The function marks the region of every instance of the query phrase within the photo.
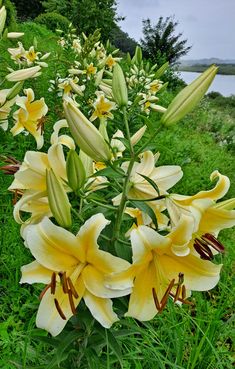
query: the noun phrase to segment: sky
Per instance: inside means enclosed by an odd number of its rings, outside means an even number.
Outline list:
[[[225,59],[235,59],[235,0],[117,0],[117,9],[118,15],[127,17],[119,23],[122,30],[126,32],[138,42],[142,36],[142,19],[150,18],[152,24],[156,24],[159,17],[175,16],[175,20],[180,22],[176,29],[177,34],[183,32],[183,39],[188,39],[188,45],[192,45],[192,48],[184,59],[197,59],[215,57]]]

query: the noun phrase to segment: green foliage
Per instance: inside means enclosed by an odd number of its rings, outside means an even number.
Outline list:
[[[42,3],[47,12],[56,12],[61,14],[67,17],[73,24],[77,29],[79,33],[83,33],[88,34],[93,33],[97,29],[101,29],[102,37],[103,40],[107,40],[111,31],[115,26],[116,18],[117,20],[116,11],[116,0],[98,0],[100,1],[92,0],[47,0]]]
[[[14,3],[17,10],[17,14],[18,18],[22,20],[31,19],[35,18],[38,15],[43,12],[42,1],[40,0],[12,0],[13,4]]]
[[[111,32],[110,37],[110,41],[118,48],[123,52],[125,53],[129,52],[131,56],[133,56],[135,52],[135,49],[138,43],[125,32],[121,30],[121,28],[117,25],[115,26]]]
[[[180,57],[186,55],[191,48],[191,46],[186,46],[188,40],[180,40],[182,33],[176,34],[175,33],[178,22],[174,21],[174,17],[166,17],[165,21],[162,16],[160,17],[156,25],[154,27],[151,23],[150,19],[143,20],[143,29],[144,39],[141,40],[141,44],[145,57],[160,65],[164,64],[164,62],[169,61],[170,64],[174,64],[178,61]]]
[[[14,31],[16,27],[16,9],[15,7],[10,0],[4,0],[2,5],[5,5],[7,13],[7,15],[5,27],[8,28],[9,31]]]
[[[35,18],[35,22],[46,26],[49,29],[53,31],[57,30],[55,29],[60,29],[65,32],[68,30],[68,27],[70,23],[70,21],[64,16],[55,12],[51,12],[47,13],[41,14],[39,16]]]

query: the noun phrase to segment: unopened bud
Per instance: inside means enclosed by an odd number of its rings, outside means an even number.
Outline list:
[[[167,62],[163,64],[156,72],[154,76],[155,79],[159,79],[165,72],[168,68],[169,64],[169,62]]]
[[[24,83],[24,81],[19,81],[21,82],[17,82],[9,91],[6,97],[6,100],[10,100],[14,98],[15,96],[19,94],[23,87]]]
[[[78,108],[73,101],[73,100],[68,98],[68,99],[64,101],[64,110],[67,121],[72,135],[75,141],[80,148],[89,156],[96,161],[100,161],[104,162],[111,159],[111,153],[107,144],[102,136],[95,126],[88,120]]]
[[[61,182],[55,174],[52,169],[47,170],[46,177],[49,206],[54,217],[60,226],[67,228],[71,227],[72,222],[71,219],[71,207],[66,193]]]
[[[24,34],[23,32],[8,32],[7,34],[7,38],[10,39],[14,39],[19,38],[25,35]]]
[[[79,156],[76,152],[75,150],[70,150],[67,157],[66,165],[66,169],[67,173],[68,183],[71,189],[75,192],[79,190],[83,185],[86,179],[86,173],[82,162]]]
[[[126,83],[124,75],[121,67],[117,64],[116,63],[113,69],[113,79],[112,88],[114,99],[118,106],[120,107],[127,106],[128,102],[128,96]]]
[[[40,66],[36,66],[32,67],[16,71],[14,71],[6,76],[5,78],[9,81],[14,82],[22,81],[31,78],[33,78],[39,75],[38,73],[40,72],[41,68]]]
[[[1,35],[3,31],[5,26],[6,18],[7,14],[5,6],[2,6],[0,10],[0,35]]]
[[[181,119],[189,112],[194,108],[204,95],[212,82],[215,76],[218,69],[215,65],[213,65],[210,67],[195,80],[181,91],[173,100],[162,117],[161,122],[165,125],[170,125],[175,123]]]

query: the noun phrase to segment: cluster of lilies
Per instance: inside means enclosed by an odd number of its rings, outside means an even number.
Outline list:
[[[219,281],[221,265],[216,263],[217,253],[224,253],[224,247],[218,239],[220,230],[235,226],[235,199],[221,201],[228,191],[230,184],[229,178],[215,170],[210,177],[214,184],[212,189],[189,196],[168,191],[184,176],[179,165],[156,165],[160,154],[147,149],[148,143],[152,141],[159,130],[175,123],[191,110],[203,96],[215,75],[217,68],[212,66],[190,85],[181,91],[167,108],[157,104],[167,86],[160,79],[168,65],[158,68],[145,63],[138,46],[133,58],[126,61],[124,75],[116,50],[108,52],[96,33],[82,39],[73,37],[70,50],[76,54],[75,61],[64,78],[58,81],[65,117],[54,124],[48,152],[27,151],[22,164],[12,157],[6,158],[5,173],[14,174],[14,179],[8,190],[15,192],[14,218],[21,226],[21,235],[34,260],[23,267],[20,283],[42,283],[46,286],[41,292],[36,324],[55,336],[60,333],[71,316],[77,313],[77,307],[82,299],[92,315],[103,326],[107,328],[120,319],[113,304],[113,299],[129,295],[129,304],[125,315],[143,321],[149,320],[164,309],[170,299],[178,305],[192,304],[191,292],[212,289]],[[6,80],[16,82],[12,88],[0,91],[0,121],[5,130],[9,121],[15,121],[11,131],[14,136],[25,130],[34,136],[39,151],[43,146],[43,124],[48,108],[44,99],[35,100],[32,88],[24,89],[24,96],[20,96],[24,80],[38,77],[46,59],[32,47],[26,52],[20,43],[17,48],[8,51],[20,69],[7,75]],[[145,124],[154,113],[157,122],[155,127],[143,124],[134,133],[128,124],[138,117],[140,121],[143,113]],[[13,106],[20,108],[11,115]],[[124,256],[131,252],[131,260]]]

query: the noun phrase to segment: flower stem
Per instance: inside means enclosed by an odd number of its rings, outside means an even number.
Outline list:
[[[124,213],[127,200],[128,187],[131,173],[135,160],[135,155],[131,141],[131,139],[128,121],[125,107],[123,107],[123,113],[127,136],[129,143],[130,147],[130,151],[131,157],[127,171],[126,176],[124,181],[122,194],[119,206],[117,211],[117,215],[114,227],[114,234],[112,240],[114,244],[114,248],[117,243],[119,238],[120,231],[122,219]]]

